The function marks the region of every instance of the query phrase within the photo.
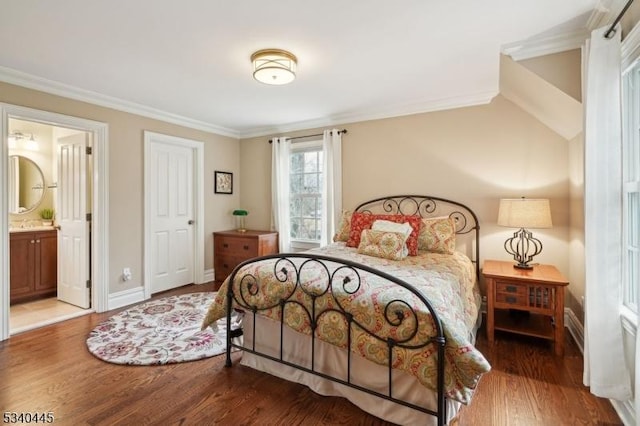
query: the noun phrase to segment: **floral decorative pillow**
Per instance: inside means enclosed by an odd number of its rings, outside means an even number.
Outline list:
[[[406,240],[409,236],[413,230],[413,229],[409,223],[397,223],[386,220],[375,220],[372,225],[371,229],[378,231],[395,232],[400,233],[404,235],[405,243],[403,249],[403,258],[408,255],[408,249],[406,246]]]
[[[422,220],[420,216],[390,215],[380,215],[368,213],[354,212],[351,218],[351,225],[349,238],[346,244],[347,247],[359,247],[362,231],[366,229],[371,229],[373,223],[377,220],[386,220],[397,223],[409,223],[413,230],[406,241],[409,256],[416,256],[418,253],[418,238],[422,224]]]
[[[425,250],[438,253],[452,254],[455,250],[456,228],[455,219],[450,217],[440,217],[436,218],[426,218],[422,219],[423,225],[418,238],[418,249]]]
[[[350,232],[352,211],[348,210],[343,210],[341,218],[339,223],[336,229],[336,233],[333,238],[334,242],[342,241],[344,242],[348,241]]]
[[[357,249],[358,253],[382,258],[392,260],[400,260],[405,257],[404,252],[406,240],[405,234],[397,232],[382,231],[369,229],[364,229],[362,233],[359,245]]]

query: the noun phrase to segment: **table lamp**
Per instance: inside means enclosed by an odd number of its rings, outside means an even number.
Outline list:
[[[514,236],[505,241],[504,247],[507,252],[512,255],[516,263],[514,267],[520,269],[531,269],[534,267],[529,264],[535,256],[541,253],[543,247],[541,241],[533,237],[531,232],[525,228],[552,228],[549,199],[528,199],[523,197],[519,199],[501,199],[500,201],[497,225],[506,227],[521,228],[512,235]]]
[[[243,209],[235,209],[232,214],[236,217],[237,227],[237,231],[240,232],[246,232],[245,221],[247,214],[248,216],[248,211]]]

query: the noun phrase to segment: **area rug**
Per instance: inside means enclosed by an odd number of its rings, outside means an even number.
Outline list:
[[[175,363],[197,360],[214,356],[224,353],[226,348],[226,319],[219,320],[215,326],[202,331],[200,327],[209,306],[215,297],[216,292],[199,292],[161,298],[137,305],[113,316],[96,327],[88,336],[87,345],[90,352],[97,357],[110,363],[136,365],[153,365]],[[238,318],[233,318],[233,328],[237,328]]]

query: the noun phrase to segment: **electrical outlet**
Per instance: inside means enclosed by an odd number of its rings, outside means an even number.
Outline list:
[[[128,281],[132,279],[132,274],[130,268],[127,267],[123,269],[122,276],[122,280],[124,281]]]

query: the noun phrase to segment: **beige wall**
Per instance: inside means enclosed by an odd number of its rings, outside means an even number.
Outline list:
[[[581,102],[582,98],[581,67],[581,49],[574,49],[574,50],[538,57],[518,62],[547,81],[577,100]]]
[[[570,203],[570,225],[569,240],[570,272],[569,277],[571,284],[570,292],[566,300],[566,306],[570,308],[584,325],[584,307],[583,299],[585,292],[585,257],[584,207],[584,134],[582,133],[569,142],[569,171],[570,185],[569,189]]]
[[[148,118],[32,90],[0,82],[0,102],[68,115],[103,122],[109,124],[109,223],[110,227],[109,244],[110,267],[109,280],[109,292],[113,293],[142,285],[143,226],[143,134],[145,130],[201,141],[205,144],[204,174],[205,182],[205,269],[213,268],[213,247],[212,232],[233,227],[231,211],[238,206],[239,196],[237,190],[239,181],[240,161],[239,144],[237,139],[196,130]],[[213,194],[213,170],[222,170],[234,173],[236,190],[233,195]],[[133,281],[121,282],[120,276],[124,267],[132,268]]]
[[[564,274],[569,274],[569,174],[568,167],[569,143],[564,139],[503,97],[498,96],[488,105],[340,125],[349,131],[343,138],[343,207],[350,208],[367,199],[394,194],[428,194],[460,201],[475,211],[481,223],[481,259],[511,259],[503,249],[503,242],[514,230],[496,226],[499,198],[524,196],[550,198],[554,225],[553,229],[533,230],[543,242],[545,251],[535,259],[540,262],[556,264]],[[241,140],[241,205],[250,211],[249,221],[251,228],[268,229],[270,225],[270,167],[271,156],[269,136]],[[316,133],[321,129],[309,129],[288,136]]]

